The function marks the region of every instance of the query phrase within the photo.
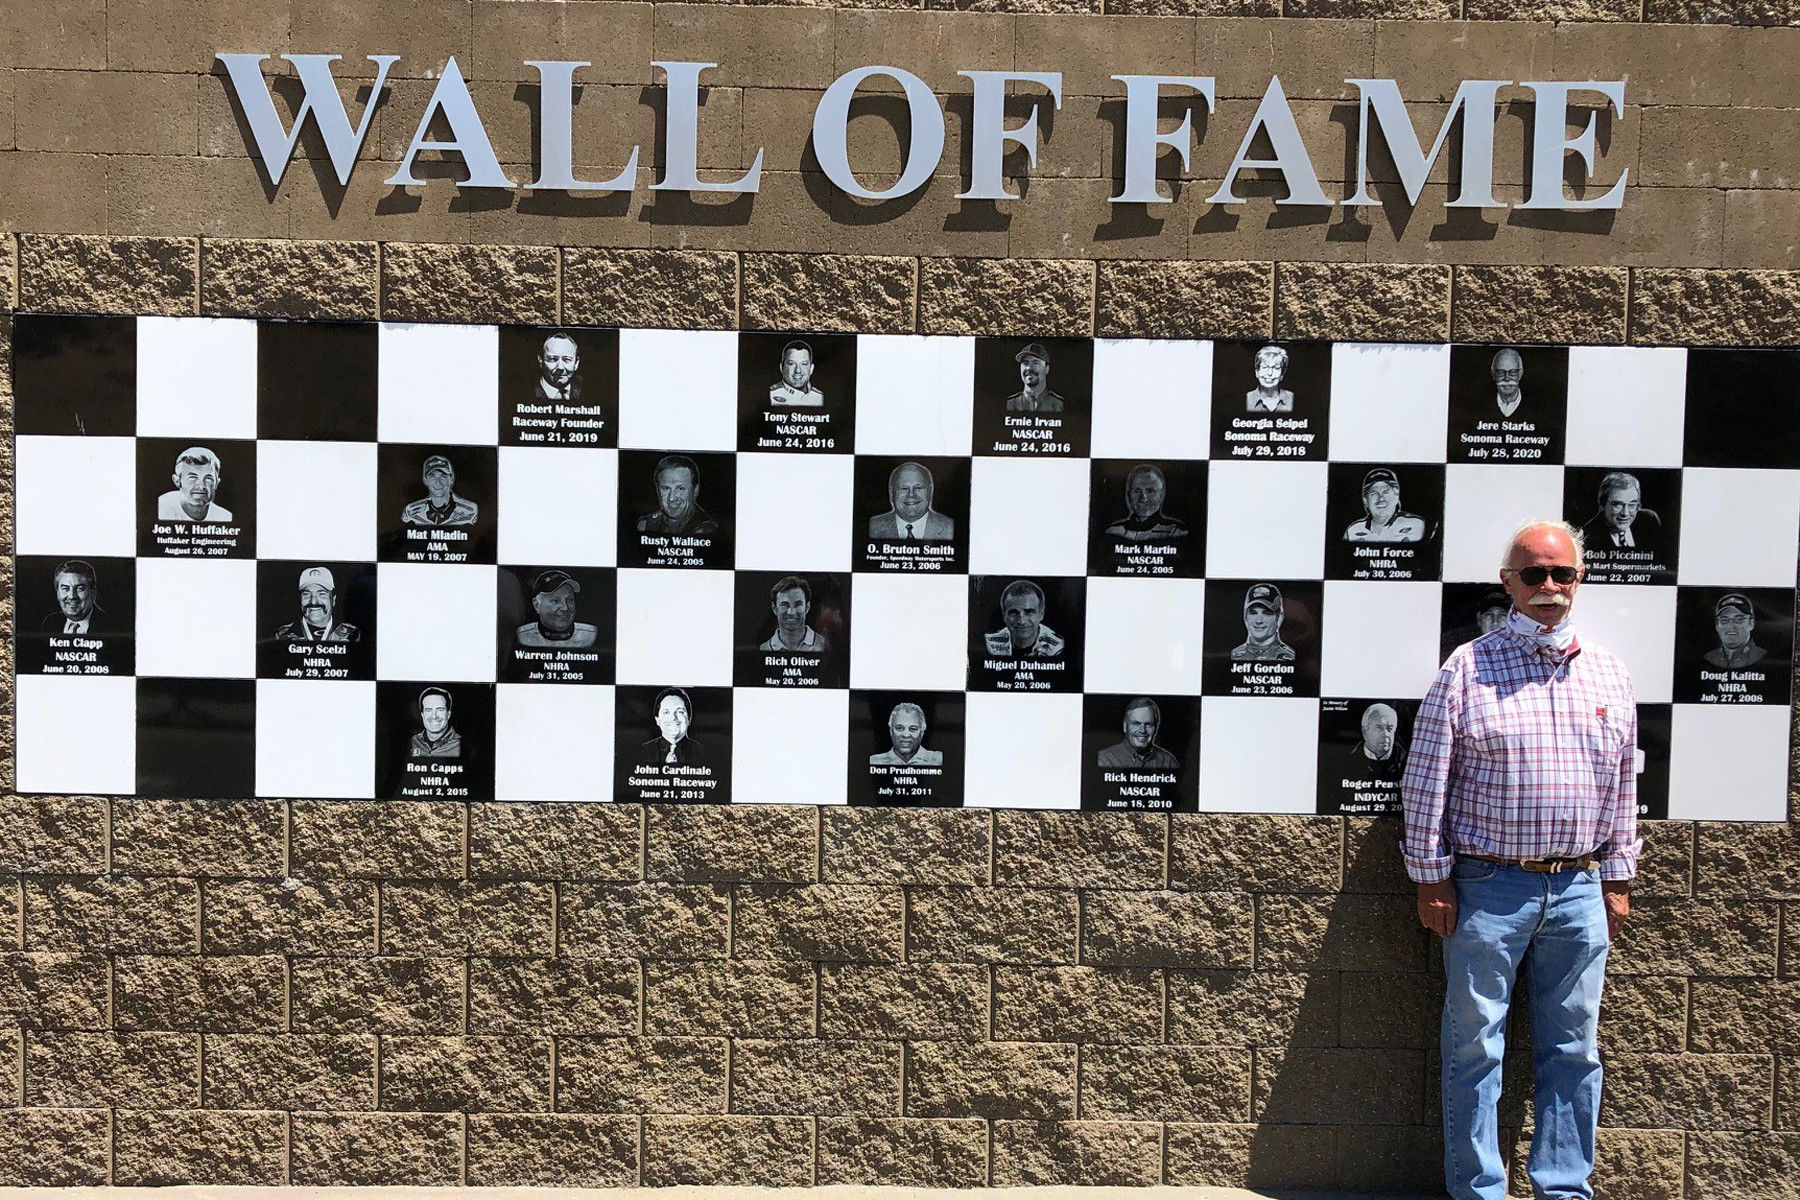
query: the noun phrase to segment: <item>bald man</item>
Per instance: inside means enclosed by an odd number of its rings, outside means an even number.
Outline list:
[[[1361,739],[1351,752],[1344,776],[1349,779],[1397,783],[1405,768],[1405,745],[1398,740],[1399,717],[1396,709],[1385,703],[1376,703],[1365,708],[1360,721]]]

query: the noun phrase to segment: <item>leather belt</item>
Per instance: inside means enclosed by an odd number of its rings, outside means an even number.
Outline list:
[[[1555,859],[1535,859],[1531,860],[1511,859],[1470,853],[1466,853],[1459,856],[1478,861],[1519,868],[1532,872],[1549,874],[1569,870],[1585,870],[1598,865],[1598,858],[1591,854],[1575,857]]]

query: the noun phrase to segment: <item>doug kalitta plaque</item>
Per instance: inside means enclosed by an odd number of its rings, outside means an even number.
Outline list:
[[[1791,692],[1792,616],[1793,595],[1780,589],[1749,588],[1737,589],[1682,587],[1677,593],[1674,701],[1678,703],[1730,704],[1787,704]]]

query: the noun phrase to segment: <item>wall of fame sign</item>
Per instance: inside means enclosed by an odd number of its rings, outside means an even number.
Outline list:
[[[1641,801],[1647,817],[1781,820],[1786,811],[1800,486],[1800,353],[1711,349],[933,337],[19,315],[15,320],[17,787],[31,793],[895,805],[1368,814],[1395,811],[1417,704],[1449,649],[1495,628],[1507,606],[1496,579],[1509,532],[1524,518],[1561,516],[1585,530],[1590,576],[1575,607],[1582,634],[1622,655],[1639,689]]]

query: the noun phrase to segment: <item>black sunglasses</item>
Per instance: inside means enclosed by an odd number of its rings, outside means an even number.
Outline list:
[[[1550,568],[1540,565],[1534,565],[1519,569],[1507,569],[1526,585],[1533,587],[1542,585],[1548,577],[1558,584],[1566,586],[1575,583],[1582,576],[1582,569],[1561,564]]]

